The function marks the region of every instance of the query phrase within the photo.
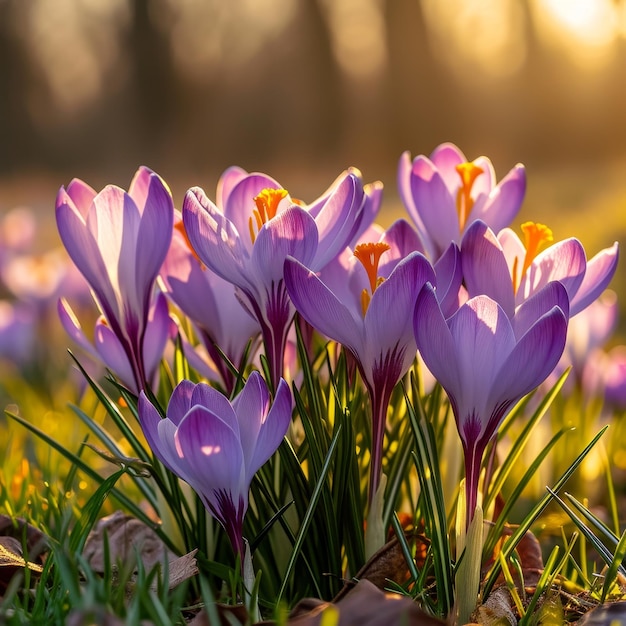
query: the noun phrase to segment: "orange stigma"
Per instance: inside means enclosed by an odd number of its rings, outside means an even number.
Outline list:
[[[361,295],[362,314],[365,315],[372,296],[378,286],[384,281],[384,277],[378,277],[378,268],[382,254],[391,248],[388,244],[381,242],[375,243],[365,243],[357,245],[354,251],[354,255],[366,270],[370,285],[370,293],[364,288]]]
[[[473,162],[466,162],[458,165],[455,168],[461,179],[461,186],[458,191],[456,200],[459,217],[460,230],[463,231],[465,224],[473,206],[474,200],[471,196],[473,186],[478,176],[485,171]]]
[[[174,229],[181,233],[187,246],[191,252],[194,257],[198,262],[201,266],[203,270],[205,267],[201,260],[194,249],[189,239],[184,226],[184,222],[181,220],[175,224]]]
[[[517,292],[521,278],[529,268],[536,257],[545,246],[553,241],[553,234],[551,229],[545,225],[528,221],[522,224],[521,229],[525,237],[525,245],[526,251],[522,268],[519,277],[517,273],[518,265],[518,257],[515,258],[513,266],[513,282],[514,292]]]
[[[280,203],[288,194],[287,190],[283,189],[264,188],[254,199],[257,208],[253,212],[252,216],[249,219],[249,229],[252,243],[254,243],[256,238],[255,229],[255,224],[257,233],[266,222],[275,217]]]

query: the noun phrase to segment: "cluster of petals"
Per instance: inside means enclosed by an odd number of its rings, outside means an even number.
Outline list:
[[[416,226],[429,258],[437,260],[452,242],[459,244],[463,232],[477,219],[481,219],[497,232],[511,223],[521,207],[526,188],[525,168],[520,164],[516,165],[500,182],[496,182],[496,177],[492,162],[482,155],[470,163],[458,147],[450,143],[445,143],[438,146],[429,157],[421,154],[412,160],[408,151],[402,154],[399,164],[397,178],[399,193],[405,207]],[[464,179],[462,172],[469,168],[472,172],[470,179]],[[460,207],[461,200],[466,206]]]
[[[96,329],[97,353],[120,375],[136,394],[152,378],[152,363],[146,364],[147,352],[163,347],[171,331],[169,317],[163,314],[163,305],[153,301],[155,281],[171,241],[174,212],[170,191],[160,177],[144,166],[136,172],[128,192],[111,184],[98,193],[83,181],[75,179],[65,188],[59,190],[56,201],[56,218],[59,233],[69,256],[88,282],[104,319]],[[60,313],[66,329],[83,344],[82,332],[66,303],[60,302]],[[126,364],[121,372],[120,359]],[[152,345],[147,345],[148,334]]]
[[[208,379],[220,381],[229,391],[232,385],[232,376],[220,353],[224,354],[236,368],[240,368],[247,345],[260,331],[259,323],[245,310],[236,294],[234,285],[204,266],[190,245],[183,228],[181,215],[177,215],[171,245],[160,273],[167,290],[167,295],[194,324],[203,350],[185,342],[185,355],[193,367]]]
[[[426,365],[445,390],[450,400],[464,450],[468,496],[468,514],[473,515],[480,464],[485,449],[508,412],[516,402],[540,384],[553,370],[562,354],[566,339],[569,310],[567,291],[559,281],[552,281],[529,298],[519,308],[511,318],[498,302],[486,295],[478,295],[465,302],[454,315],[446,319],[439,305],[433,288],[428,284],[418,295],[414,315],[414,329],[417,346]]]
[[[243,519],[248,506],[248,491],[255,473],[274,453],[283,439],[291,420],[292,398],[288,385],[281,379],[272,403],[267,387],[260,374],[255,371],[248,378],[243,389],[231,402],[217,390],[204,383],[195,384],[185,379],[173,390],[164,419],[142,391],[139,398],[139,420],[149,445],[157,458],[170,470],[188,483],[199,495],[208,511],[221,523],[228,535],[235,552],[242,557],[244,553],[242,531]]]
[[[570,317],[574,316],[598,298],[608,285],[616,270],[618,259],[618,243],[603,250],[587,261],[585,250],[578,239],[572,238],[557,242],[530,258],[526,247],[512,229],[505,228],[497,234],[485,223],[479,220],[469,227],[461,242],[461,254],[465,284],[470,297],[484,293],[498,302],[511,318],[517,307],[551,281],[559,280],[566,288],[570,304]]]
[[[286,257],[291,256],[318,270],[336,257],[378,211],[381,195],[380,185],[364,186],[358,172],[350,170],[341,175],[320,198],[307,206],[294,202],[286,191],[267,218],[257,224],[250,222],[256,211],[255,199],[268,190],[275,191],[282,190],[282,186],[268,175],[257,173],[249,174],[239,168],[229,168],[219,180],[215,204],[198,186],[190,189],[185,196],[182,213],[185,230],[193,248],[204,265],[237,287],[247,308],[260,324],[263,338],[276,381],[282,368],[282,357],[288,328],[294,312],[284,287],[283,264]]]

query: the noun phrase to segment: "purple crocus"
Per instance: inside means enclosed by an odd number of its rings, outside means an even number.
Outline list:
[[[400,196],[409,214],[416,226],[430,259],[437,260],[452,242],[459,244],[462,234],[474,220],[481,219],[497,231],[509,225],[519,211],[524,197],[526,185],[524,165],[517,164],[498,184],[491,161],[483,156],[469,162],[459,148],[449,142],[438,146],[429,157],[420,155],[411,161],[410,152],[403,153],[399,163],[397,180]]]
[[[133,378],[127,382],[136,393],[148,383],[149,377],[144,359],[147,323],[153,300],[154,284],[168,249],[172,235],[174,212],[172,198],[168,188],[160,177],[145,167],[139,167],[127,192],[116,186],[108,185],[98,193],[82,181],[75,179],[65,188],[59,190],[56,201],[56,221],[61,239],[71,258],[88,282],[109,329],[116,337],[130,364]]]
[[[476,508],[480,470],[484,452],[506,415],[518,400],[542,383],[554,368],[562,354],[566,338],[569,306],[566,290],[560,282],[551,282],[521,305],[512,320],[497,302],[484,295],[476,296],[465,303],[447,320],[442,312],[432,285],[426,285],[417,298],[413,321],[417,346],[426,365],[448,395],[464,450],[466,481],[466,510],[468,527]]]
[[[358,244],[354,251],[352,261],[348,267],[337,266],[337,272],[323,280],[314,271],[295,259],[287,258],[285,265],[285,282],[290,296],[297,310],[304,319],[322,334],[340,343],[353,354],[371,400],[372,412],[372,443],[369,493],[370,503],[377,490],[381,478],[383,443],[388,405],[393,388],[409,368],[415,357],[416,347],[412,330],[411,315],[417,295],[424,284],[435,280],[434,269],[422,254],[413,252],[404,258],[396,251],[406,232],[402,223],[398,225],[376,242]],[[385,261],[387,255],[391,260]]]
[[[246,347],[250,340],[258,336],[260,329],[258,322],[245,310],[235,293],[235,287],[213,272],[202,263],[191,247],[183,226],[182,219],[177,219],[170,249],[160,273],[167,288],[168,295],[181,310],[195,325],[198,336],[228,393],[234,384],[234,376],[223,360],[222,352],[238,370],[243,365],[242,361]],[[187,356],[197,366],[196,353],[187,352]],[[201,364],[201,369],[206,370]]]
[[[170,470],[185,481],[196,491],[206,508],[224,527],[236,555],[244,561],[243,521],[248,505],[248,491],[254,475],[276,450],[283,439],[291,420],[292,400],[289,388],[284,380],[280,380],[271,407],[268,389],[259,373],[255,371],[249,377],[242,390],[231,402],[217,390],[203,383],[195,384],[185,379],[175,388],[168,404],[166,417],[162,419],[158,411],[142,392],[139,398],[139,419],[148,443],[157,458]]]
[[[270,368],[272,385],[276,385],[282,373],[285,342],[294,311],[285,287],[283,277],[283,262],[289,255],[318,270],[339,254],[360,228],[364,210],[370,202],[359,177],[353,172],[346,172],[320,200],[307,207],[293,202],[285,189],[269,176],[262,174],[249,174],[237,168],[231,168],[222,177],[218,185],[217,206],[208,198],[202,189],[195,187],[187,192],[183,206],[183,222],[190,241],[200,260],[214,272],[237,287],[247,309],[259,322],[266,355]]]
[[[570,302],[570,318],[580,312],[598,297],[608,285],[616,270],[619,255],[617,241],[612,247],[604,249],[588,261],[583,247],[579,240],[571,238],[549,245],[553,240],[552,232],[547,226],[531,222],[524,223],[521,227],[525,237],[524,244],[511,229],[505,228],[497,234],[479,219],[469,227],[461,243],[461,255],[465,285],[470,297],[481,294],[488,295],[499,303],[511,318],[517,307],[549,282],[557,279],[565,286]]]
[[[94,346],[88,340],[76,315],[65,299],[61,298],[58,302],[57,310],[62,326],[70,337],[94,360],[102,363],[118,377],[122,383],[135,393],[139,393],[140,389],[136,387],[135,371],[126,346],[114,332],[102,314],[96,321],[93,336]],[[158,293],[154,299],[146,318],[142,351],[140,356],[146,383],[155,389],[157,385],[160,365],[167,342],[176,336],[177,326],[169,314],[167,299],[162,293]]]

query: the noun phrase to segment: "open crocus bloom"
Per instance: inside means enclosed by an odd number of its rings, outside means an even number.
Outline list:
[[[417,295],[424,284],[435,280],[434,269],[422,254],[414,252],[403,258],[396,249],[406,232],[403,224],[399,223],[377,242],[363,243],[355,248],[351,262],[346,266],[334,265],[335,273],[323,279],[296,259],[288,258],[285,263],[285,280],[289,294],[297,310],[308,323],[321,333],[345,346],[354,356],[372,402],[372,456],[370,480],[370,501],[378,487],[382,466],[382,451],[387,409],[392,390],[414,360],[416,348],[411,323],[411,315]],[[393,261],[387,262],[386,255]]]
[[[174,230],[171,246],[160,273],[167,288],[167,293],[185,315],[191,319],[196,327],[198,335],[211,361],[210,365],[198,363],[196,359],[197,353],[188,345],[187,356],[206,376],[208,367],[212,365],[228,393],[232,390],[234,376],[224,362],[221,352],[239,369],[242,365],[242,360],[246,347],[251,339],[259,335],[260,330],[258,322],[245,310],[235,293],[235,287],[203,265],[191,247],[184,231],[182,220],[179,215]]]
[[[149,445],[157,458],[170,470],[188,483],[199,495],[208,511],[220,522],[226,531],[236,554],[242,559],[244,554],[243,533],[243,519],[248,506],[248,492],[253,476],[278,448],[288,428],[291,418],[292,400],[289,386],[281,379],[272,404],[266,384],[259,373],[255,371],[249,377],[242,391],[231,402],[217,390],[203,383],[195,384],[184,379],[175,389],[168,404],[166,417],[162,419],[158,411],[142,392],[139,399],[139,420]]]
[[[498,184],[491,161],[485,157],[480,157],[470,162],[454,144],[445,143],[438,146],[429,157],[420,154],[412,162],[408,151],[402,154],[398,169],[398,189],[403,202],[416,227],[430,259],[436,261],[452,242],[459,244],[461,237],[469,225],[477,219],[482,219],[497,232],[510,224],[519,211],[525,194],[526,180],[524,167],[518,163]]]
[[[231,168],[222,177],[218,186],[217,205],[208,198],[202,189],[195,187],[187,192],[183,206],[183,222],[188,237],[200,260],[214,272],[237,287],[248,310],[258,320],[272,376],[272,384],[276,385],[282,373],[285,342],[294,311],[284,285],[282,264],[288,255],[318,270],[341,252],[360,227],[364,209],[370,202],[359,177],[354,172],[346,172],[318,202],[313,203],[311,211],[292,200],[286,190],[270,177],[263,174],[248,174],[237,168]]]
[[[545,225],[527,222],[521,226],[525,236],[525,244],[511,229],[505,228],[496,235],[483,221],[476,221],[468,229],[461,242],[461,254],[465,283],[469,296],[485,294],[496,300],[511,318],[518,306],[551,281],[559,280],[566,288],[570,304],[570,317],[574,316],[596,299],[608,285],[616,270],[618,259],[618,244],[603,250],[588,261],[582,243],[573,237],[547,246],[552,240],[552,232]]]
[[[466,479],[467,526],[471,520],[477,503],[478,484],[483,453],[509,411],[516,402],[543,382],[557,364],[565,345],[569,307],[566,289],[558,282],[551,282],[522,305],[511,320],[498,303],[484,294],[467,300],[448,320],[444,317],[432,286],[426,285],[417,298],[414,316],[414,329],[417,346],[426,365],[448,394],[464,450]]]
[[[159,176],[142,166],[136,173],[127,192],[111,184],[98,193],[85,183],[75,178],[66,188],[59,189],[56,202],[56,217],[59,234],[68,253],[89,284],[110,330],[116,337],[132,368],[132,389],[137,392],[144,387],[148,379],[143,358],[147,322],[151,306],[155,281],[170,244],[172,233],[174,212],[172,198],[168,188]]]

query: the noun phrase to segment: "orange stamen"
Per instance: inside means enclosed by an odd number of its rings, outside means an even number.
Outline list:
[[[275,217],[280,203],[288,194],[287,190],[283,189],[276,189],[266,188],[261,191],[254,199],[257,208],[253,212],[252,216],[249,219],[249,230],[252,243],[255,242],[256,236],[254,227],[256,222],[256,233],[266,222]]]
[[[521,229],[525,237],[525,245],[526,251],[522,268],[519,277],[517,273],[518,265],[518,258],[514,259],[513,270],[513,283],[514,291],[516,292],[522,277],[531,265],[536,257],[547,245],[553,241],[553,234],[551,229],[545,225],[528,221],[522,224]]]
[[[184,226],[184,222],[182,220],[175,224],[174,229],[181,233],[183,237],[186,244],[194,257],[202,267],[204,269],[205,267],[192,245],[189,239]]]
[[[357,245],[354,251],[354,255],[360,262],[366,270],[370,286],[370,293],[365,288],[361,295],[361,303],[363,315],[365,315],[372,296],[378,286],[384,281],[384,277],[378,277],[378,268],[382,254],[391,248],[388,244],[381,242],[375,243],[365,243]]]
[[[473,162],[466,162],[458,165],[455,168],[461,179],[461,186],[457,193],[457,208],[459,215],[459,221],[461,232],[464,228],[474,203],[474,199],[471,196],[473,186],[478,176],[485,171]]]

